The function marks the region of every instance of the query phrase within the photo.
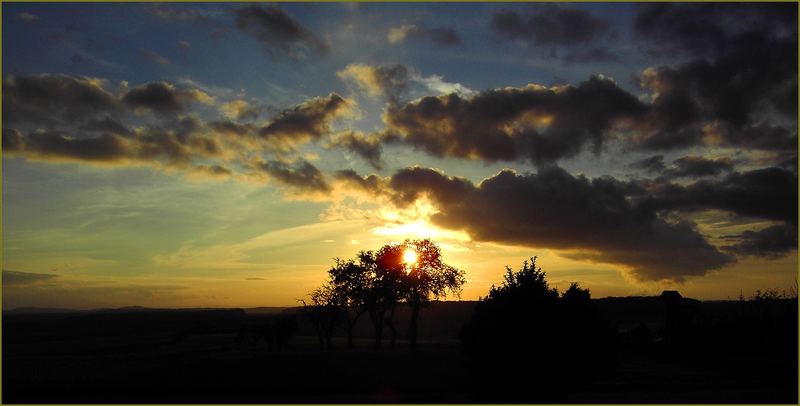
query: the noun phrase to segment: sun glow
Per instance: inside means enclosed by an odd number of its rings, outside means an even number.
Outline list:
[[[408,248],[404,251],[403,256],[403,262],[407,265],[411,265],[409,266],[416,264],[418,259],[417,254],[413,249]]]
[[[424,220],[418,220],[399,224],[388,224],[383,226],[375,227],[371,229],[372,234],[382,236],[406,238],[418,238],[447,239],[459,241],[470,241],[469,236],[465,233],[461,231],[453,231],[439,228],[431,224]]]

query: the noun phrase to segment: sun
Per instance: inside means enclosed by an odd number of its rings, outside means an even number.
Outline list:
[[[414,250],[410,249],[406,249],[403,254],[403,262],[407,265],[413,265],[417,263],[417,254]]]

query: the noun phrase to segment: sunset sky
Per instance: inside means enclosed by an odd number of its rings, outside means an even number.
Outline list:
[[[392,3],[194,4],[5,3],[2,11],[3,307],[205,307],[293,305],[324,280],[333,259],[407,238],[434,238],[443,249],[445,260],[467,272],[462,299],[475,300],[501,279],[506,265],[516,268],[534,254],[553,285],[563,290],[573,280],[590,289],[593,297],[658,294],[668,288],[699,299],[735,298],[768,288],[796,289],[798,200],[797,163],[797,4],[601,4],[446,4]]]

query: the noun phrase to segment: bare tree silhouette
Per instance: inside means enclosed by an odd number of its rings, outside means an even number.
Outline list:
[[[335,289],[331,284],[326,284],[309,293],[311,304],[309,305],[302,301],[303,305],[303,313],[313,324],[319,340],[321,348],[330,351],[332,348],[332,338],[334,331],[341,321],[343,314],[346,310],[343,305],[341,296],[337,294]]]

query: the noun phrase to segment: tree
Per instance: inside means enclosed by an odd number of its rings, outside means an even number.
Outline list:
[[[570,390],[608,371],[614,361],[615,335],[613,328],[599,317],[591,303],[589,291],[574,283],[562,294],[547,284],[545,272],[537,268],[535,256],[516,273],[507,267],[502,284],[491,288],[487,297],[480,300],[472,317],[461,332],[462,348],[476,380],[472,386],[481,400],[496,402],[519,402],[524,403],[557,401]]]
[[[332,338],[334,330],[341,320],[343,311],[342,298],[331,284],[327,283],[313,291],[309,294],[311,303],[310,307],[303,302],[305,315],[313,322],[320,344],[323,349],[330,351],[332,347]]]
[[[333,267],[328,271],[329,275],[328,284],[338,300],[337,303],[343,308],[347,321],[346,331],[348,344],[348,348],[353,349],[353,333],[357,322],[364,313],[374,306],[372,288],[375,271],[375,265],[374,254],[369,251],[361,251],[357,256],[357,260],[350,260],[344,261],[337,258]]]
[[[420,240],[406,240],[403,245],[404,250],[412,250],[416,255],[416,263],[406,264],[408,271],[404,276],[404,281],[402,295],[411,308],[411,315],[409,329],[411,349],[415,349],[417,344],[419,314],[422,307],[429,304],[434,299],[446,298],[448,291],[458,297],[465,282],[465,272],[443,262],[441,250],[430,238]]]
[[[443,262],[440,248],[428,238],[424,240],[407,240],[401,244],[386,244],[376,251],[360,251],[356,259],[346,260],[335,259],[335,264],[329,271],[329,279],[327,283],[333,296],[337,298],[339,305],[347,310],[347,323],[348,347],[352,349],[353,331],[357,321],[363,314],[367,314],[373,324],[376,348],[381,348],[384,328],[388,327],[391,331],[391,343],[394,348],[398,331],[394,324],[395,311],[399,303],[406,303],[411,307],[410,340],[413,349],[416,344],[419,314],[421,308],[432,300],[445,297],[448,292],[458,295],[465,281],[464,272]],[[416,254],[417,260],[414,264],[406,263],[403,259],[405,253],[410,250]]]

